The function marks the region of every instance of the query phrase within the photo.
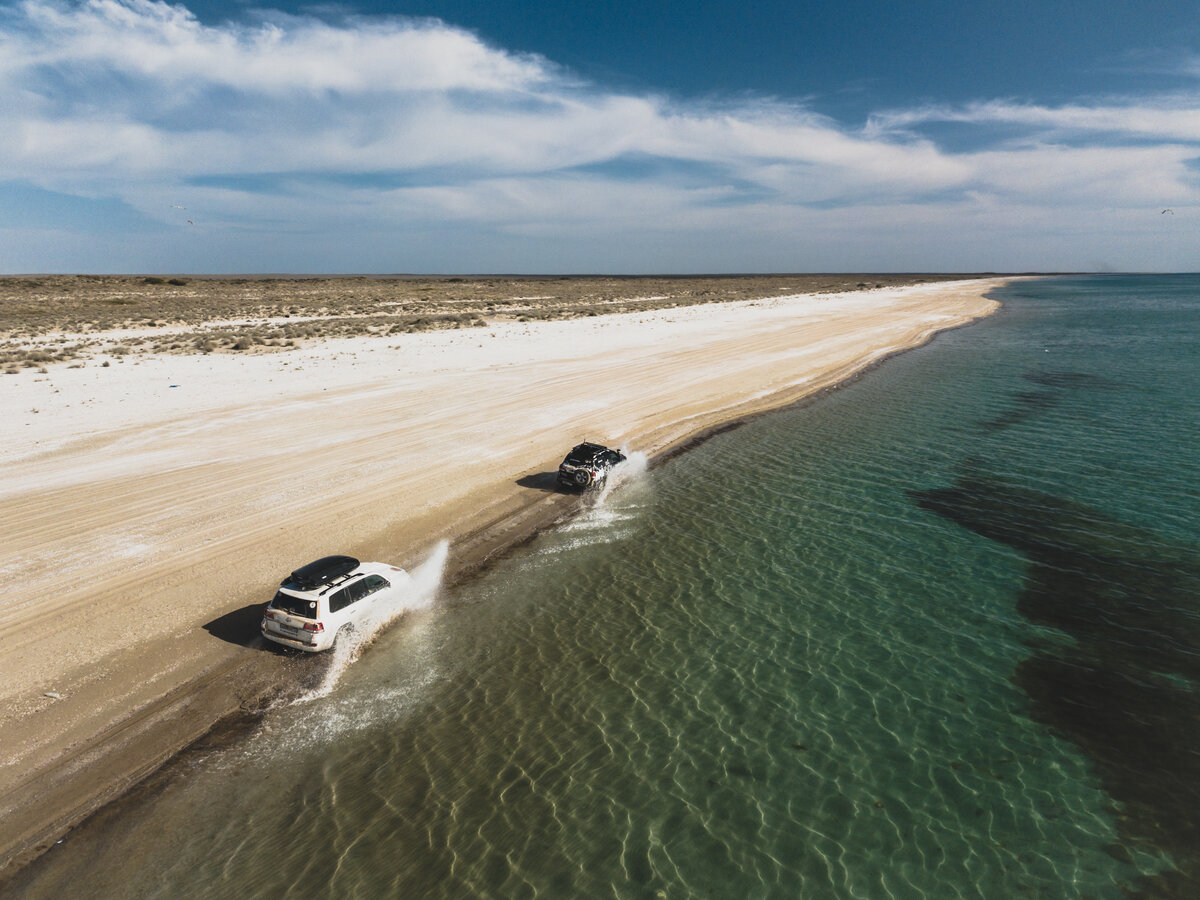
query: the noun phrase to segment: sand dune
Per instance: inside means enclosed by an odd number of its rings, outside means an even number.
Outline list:
[[[0,490],[6,596],[0,615],[0,862],[28,857],[31,838],[43,841],[141,776],[238,705],[252,705],[282,683],[308,677],[317,661],[288,659],[254,644],[258,611],[283,573],[315,557],[341,551],[411,566],[442,537],[460,571],[538,525],[570,511],[576,500],[544,489],[564,450],[585,437],[656,454],[715,424],[789,402],[843,379],[897,349],[917,345],[939,330],[988,314],[997,305],[983,296],[997,281],[975,280],[851,293],[788,297],[554,322],[502,323],[491,327],[380,338],[333,339],[285,354],[139,357],[110,367],[55,368],[40,379],[24,376],[0,380],[0,409],[7,426],[0,452],[5,474]]]

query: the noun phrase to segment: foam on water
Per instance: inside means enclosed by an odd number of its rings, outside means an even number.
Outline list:
[[[360,656],[363,650],[372,643],[382,629],[404,613],[428,607],[433,603],[441,583],[449,548],[448,542],[443,540],[437,544],[427,559],[410,573],[406,573],[393,597],[373,604],[366,616],[357,622],[353,631],[340,638],[330,653],[332,658],[320,685],[299,698],[294,702],[307,702],[328,696],[335,688],[345,672]]]

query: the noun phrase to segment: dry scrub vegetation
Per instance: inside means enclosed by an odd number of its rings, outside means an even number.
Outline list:
[[[964,277],[931,275],[798,275],[691,277],[241,277],[79,276],[0,277],[0,367],[9,374],[57,363],[75,364],[142,353],[212,353],[281,352],[313,339],[367,335],[392,336],[409,332],[484,326],[492,322],[558,319],[802,293],[836,292]]]

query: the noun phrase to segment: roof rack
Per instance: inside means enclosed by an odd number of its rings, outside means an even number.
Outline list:
[[[339,587],[355,577],[365,577],[366,573],[360,573],[350,572],[328,583],[326,587],[318,593],[320,597],[337,587]]]

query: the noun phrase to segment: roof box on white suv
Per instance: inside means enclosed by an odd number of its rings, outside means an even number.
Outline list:
[[[302,591],[308,591],[326,585],[351,572],[360,565],[360,561],[350,556],[333,555],[321,558],[294,571],[281,582],[281,587],[289,587]]]

